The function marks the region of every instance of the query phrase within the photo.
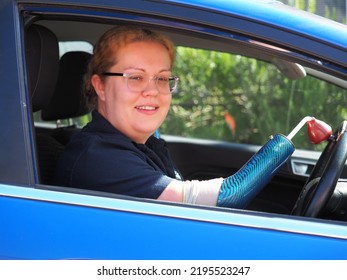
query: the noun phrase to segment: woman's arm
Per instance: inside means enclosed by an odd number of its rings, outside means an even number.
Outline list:
[[[223,178],[219,178],[203,181],[194,180],[192,181],[185,181],[173,180],[166,188],[158,198],[160,200],[188,203],[191,204],[205,205],[216,206],[218,197],[223,180]]]

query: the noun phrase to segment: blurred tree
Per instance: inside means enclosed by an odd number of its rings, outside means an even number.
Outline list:
[[[296,8],[309,11],[309,12],[317,14],[337,21],[342,23],[346,23],[346,8],[347,0],[280,0],[285,4],[296,7]]]
[[[171,110],[161,129],[161,133],[192,137],[223,140],[244,143],[249,143],[261,145],[265,143],[270,135],[274,133],[288,134],[302,118],[308,115],[314,116],[327,122],[336,127],[342,119],[346,118],[347,91],[309,76],[298,80],[292,80],[287,78],[272,64],[241,56],[206,50],[177,47],[177,58],[174,71],[180,78],[178,92],[173,95]],[[306,131],[302,130],[295,140],[296,147],[308,149],[320,149],[307,141]],[[234,123],[234,127],[230,129],[230,120]]]

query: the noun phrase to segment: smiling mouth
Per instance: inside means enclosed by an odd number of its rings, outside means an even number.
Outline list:
[[[158,107],[152,106],[136,106],[135,108],[139,110],[153,111],[158,109]]]

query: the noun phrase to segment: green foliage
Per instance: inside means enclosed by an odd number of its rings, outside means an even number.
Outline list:
[[[315,13],[316,11],[316,0],[309,0],[308,3],[308,8],[307,10],[312,13]]]
[[[174,72],[181,78],[178,91],[173,97],[171,110],[161,129],[161,133],[192,137],[222,140],[263,145],[271,134],[278,133],[288,134],[304,116],[310,115],[327,122],[335,127],[346,117],[347,91],[309,76],[298,80],[292,80],[285,77],[274,65],[254,59],[225,53],[179,47],[177,47],[177,58]],[[320,148],[309,143],[305,130],[301,130],[298,136],[293,139],[297,148],[314,149]],[[236,125],[236,134],[231,130],[224,116],[226,111],[234,118]]]
[[[308,11],[312,13],[318,14],[322,16],[342,23],[346,23],[346,6],[345,0],[289,0],[280,0],[285,4],[295,7],[299,9]]]

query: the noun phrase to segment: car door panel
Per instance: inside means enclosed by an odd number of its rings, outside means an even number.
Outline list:
[[[161,259],[295,259],[300,255],[300,259],[342,259],[346,257],[347,245],[342,236],[346,234],[346,228],[336,224],[327,224],[318,235],[324,235],[323,239],[312,232],[317,231],[315,221],[288,220],[278,217],[256,213],[245,213],[224,209],[203,208],[129,199],[76,194],[49,190],[31,189],[0,185],[0,211],[10,213],[1,217],[2,232],[1,236],[2,244],[0,251],[0,259],[157,259],[159,255]]]

